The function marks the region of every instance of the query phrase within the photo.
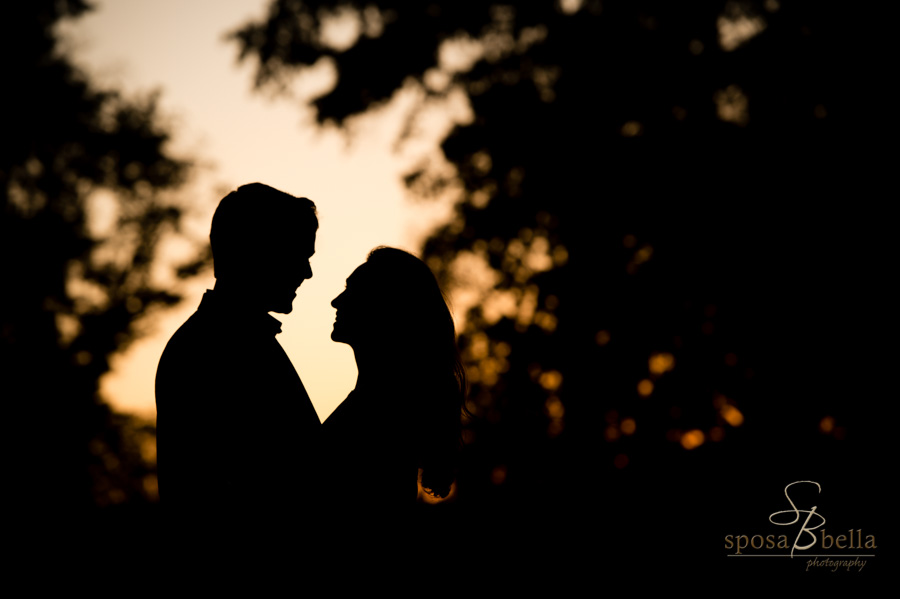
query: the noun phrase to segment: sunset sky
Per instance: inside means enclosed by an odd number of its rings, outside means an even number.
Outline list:
[[[116,88],[130,96],[161,90],[161,110],[173,133],[173,150],[198,164],[191,181],[179,192],[189,203],[185,230],[198,243],[204,243],[217,201],[238,185],[259,181],[295,195],[310,197],[318,206],[320,222],[312,279],[302,286],[291,315],[277,315],[284,325],[279,339],[299,373],[320,416],[324,420],[354,386],[356,373],[351,348],[329,340],[335,313],[329,302],[342,291],[345,279],[373,247],[384,244],[405,248],[416,253],[431,227],[449,214],[450,199],[418,203],[404,188],[401,175],[426,154],[436,152],[440,138],[456,120],[468,118],[466,102],[449,103],[424,115],[418,137],[398,150],[394,144],[416,90],[410,87],[381,109],[352,123],[353,139],[334,127],[319,127],[305,100],[327,88],[333,74],[324,69],[300,77],[286,94],[278,97],[252,90],[253,64],[237,65],[237,45],[225,40],[226,33],[265,13],[268,0],[111,0],[95,2],[95,11],[63,27],[64,49],[100,86]],[[154,379],[159,356],[172,333],[196,308],[205,289],[214,286],[212,271],[181,287],[187,299],[179,306],[146,324],[150,333],[112,360],[112,372],[101,381],[102,394],[115,408],[155,418]],[[186,244],[169,241],[164,259],[176,260]],[[102,222],[102,203],[97,202],[93,218]]]

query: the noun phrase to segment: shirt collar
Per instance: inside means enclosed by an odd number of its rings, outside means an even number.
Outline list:
[[[213,290],[207,290],[204,294],[198,310],[214,312],[231,321],[248,327],[252,330],[257,330],[274,336],[282,332],[282,322],[267,313],[262,313],[249,310],[239,302],[232,301],[229,297]]]

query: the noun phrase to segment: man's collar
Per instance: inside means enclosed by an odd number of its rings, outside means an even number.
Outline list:
[[[198,310],[214,312],[237,324],[251,327],[255,330],[264,331],[273,336],[282,332],[282,323],[269,314],[251,310],[243,303],[234,300],[228,296],[214,290],[206,290]]]

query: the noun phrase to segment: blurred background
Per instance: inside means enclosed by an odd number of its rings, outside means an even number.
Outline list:
[[[423,528],[467,557],[469,568],[489,572],[538,562],[562,581],[587,571],[640,575],[650,568],[678,577],[699,568],[725,576],[788,571],[786,567],[726,559],[725,534],[772,534],[768,514],[787,508],[782,488],[795,480],[818,480],[824,490],[812,499],[840,533],[856,528],[889,543],[887,509],[874,499],[884,493],[888,435],[894,424],[889,370],[894,339],[888,279],[890,224],[884,211],[886,163],[874,140],[885,135],[878,106],[879,58],[855,9],[799,0],[481,2],[241,0],[219,2],[45,0],[12,4],[2,25],[8,84],[0,174],[3,198],[2,360],[16,498],[50,528],[76,520],[117,547],[153,547],[159,495],[156,481],[153,379],[161,348],[214,282],[205,236],[218,199],[241,184],[257,180],[318,203],[321,223],[313,269],[280,336],[323,421],[354,386],[355,372],[350,348],[331,343],[332,299],[370,248],[382,244],[404,247],[424,258],[450,292],[471,389],[462,466],[450,500],[418,505]]]

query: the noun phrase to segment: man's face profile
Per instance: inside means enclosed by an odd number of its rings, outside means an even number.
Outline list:
[[[272,249],[272,255],[267,257],[265,267],[261,269],[260,290],[263,295],[267,311],[285,314],[289,314],[292,310],[292,304],[297,292],[303,281],[313,277],[310,261],[315,252],[315,231],[299,243],[286,243]]]
[[[241,187],[221,200],[214,215],[210,235],[217,281],[216,289],[257,310],[287,314],[292,311],[292,303],[301,282],[312,277],[310,259],[315,252],[316,231],[318,227],[314,204],[308,199],[295,197],[260,183],[252,183]]]

